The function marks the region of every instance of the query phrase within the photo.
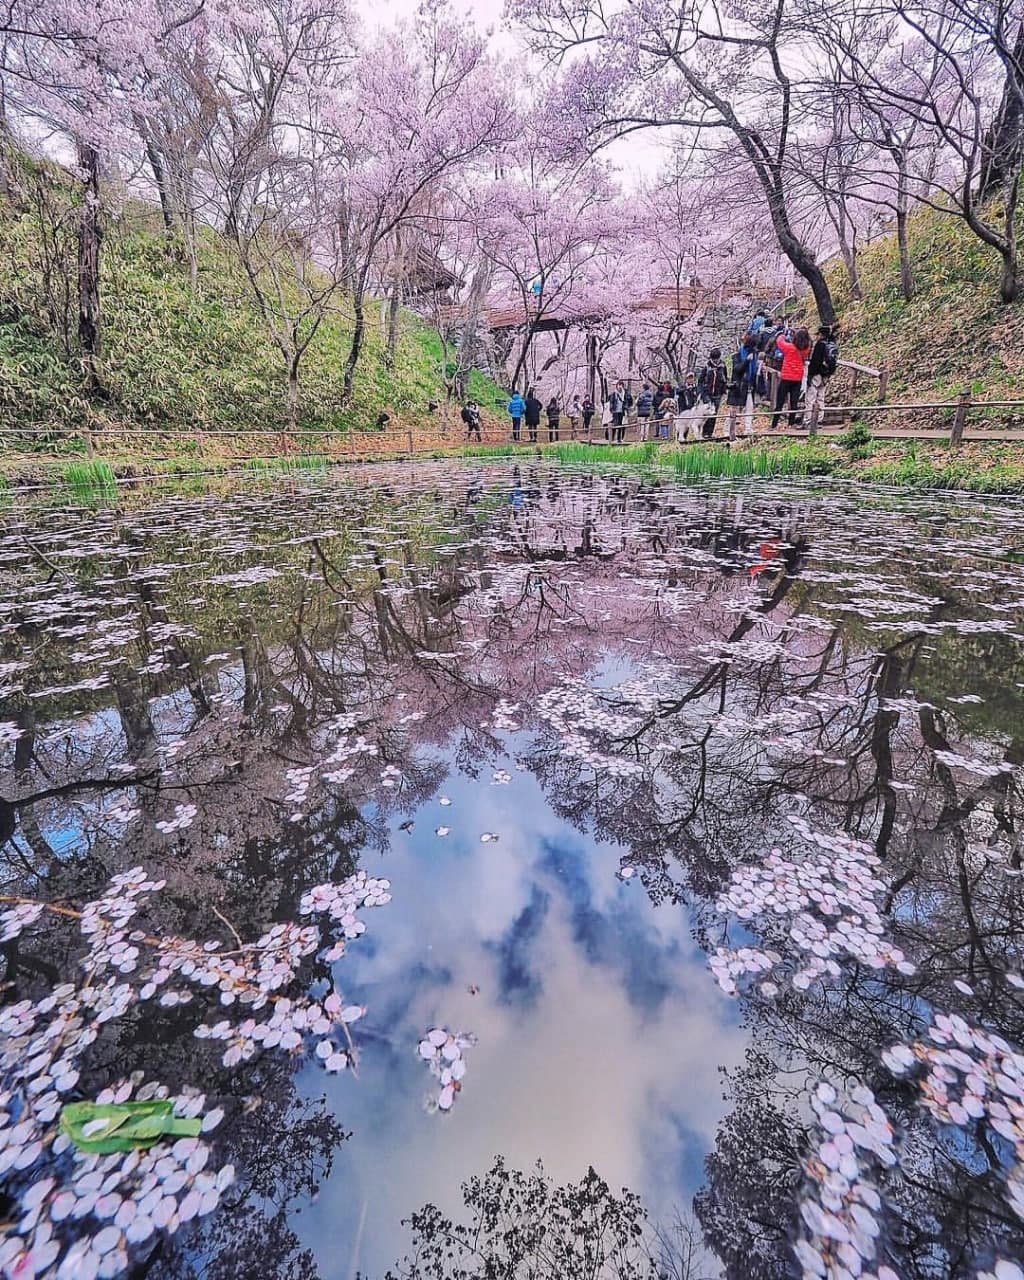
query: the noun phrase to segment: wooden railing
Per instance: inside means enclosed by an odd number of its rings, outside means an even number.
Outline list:
[[[189,461],[210,463],[212,468],[269,457],[321,455],[336,461],[408,456],[444,452],[468,442],[463,423],[439,416],[436,420],[346,433],[304,429],[286,432],[278,428],[161,433],[153,429],[106,427],[102,431],[58,430],[42,427],[6,427],[0,430],[0,451],[11,453],[22,444],[24,461],[45,458],[48,443],[63,459],[72,460],[67,444],[78,438],[81,450],[128,463],[162,461],[189,467]],[[808,422],[791,425],[784,411],[778,435],[834,434],[851,419],[866,419],[875,430],[897,438],[945,438],[956,447],[967,439],[1024,441],[1024,400],[977,400],[967,388],[954,399],[916,402],[829,403],[820,424]],[[494,413],[487,413],[481,422],[480,443],[488,444],[510,443],[510,423],[497,402]],[[574,435],[568,416],[561,417],[558,440],[580,439],[599,445],[606,439],[598,413],[587,436],[580,427]],[[764,435],[774,413],[770,403],[754,407],[751,422],[755,435]],[[971,421],[1008,416],[1020,426],[970,431]],[[625,439],[636,442],[641,436],[635,414],[625,425]],[[715,426],[715,437],[723,439],[728,412],[723,404]],[[747,418],[742,408],[735,415],[736,435],[742,434]],[[548,442],[549,428],[544,423],[536,430],[536,443]],[[662,439],[653,420],[647,425],[650,440]],[[519,443],[531,443],[529,428],[522,426]],[[921,426],[923,414],[940,423],[940,427]],[[858,368],[857,373],[874,376],[883,372]],[[668,434],[674,439],[674,424],[669,421]],[[909,414],[919,421],[905,426]]]

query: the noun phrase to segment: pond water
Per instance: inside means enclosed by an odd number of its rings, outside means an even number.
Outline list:
[[[1024,753],[1024,507],[785,484],[693,486],[630,471],[455,463],[370,468],[192,492],[126,491],[117,505],[23,507],[0,530],[0,830],[3,884],[0,1127],[5,1274],[267,1277],[518,1276],[771,1280],[802,1276],[1024,1278],[1024,921],[1020,831]],[[168,1096],[183,1128],[104,1154],[60,1125],[67,1102],[125,1103]]]

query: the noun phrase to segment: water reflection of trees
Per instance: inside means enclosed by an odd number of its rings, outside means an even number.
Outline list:
[[[471,775],[503,754],[494,708],[504,698],[525,726],[544,693],[569,679],[599,674],[601,705],[630,719],[628,733],[591,736],[598,751],[636,766],[625,777],[588,765],[542,724],[525,757],[559,815],[625,847],[652,897],[691,900],[703,943],[718,939],[722,924],[710,906],[735,868],[784,837],[781,816],[795,811],[872,841],[884,861],[892,935],[919,963],[913,979],[852,968],[829,991],[745,999],[752,1040],[746,1064],[729,1079],[734,1111],[722,1125],[697,1207],[708,1242],[734,1277],[788,1277],[806,1123],[806,1080],[822,1073],[868,1082],[903,1128],[905,1159],[885,1183],[892,1254],[906,1277],[959,1276],[998,1245],[1006,1257],[1024,1254],[1024,1241],[999,1192],[1007,1153],[981,1130],[938,1137],[907,1088],[879,1067],[879,1048],[917,1032],[926,1005],[960,1009],[1021,1044],[1021,1004],[1002,976],[1021,969],[1019,718],[993,704],[949,705],[948,665],[964,646],[987,689],[1006,685],[957,620],[987,618],[996,661],[1021,591],[1016,568],[987,577],[980,610],[969,549],[955,546],[940,519],[921,520],[898,562],[871,513],[838,512],[802,494],[768,504],[725,490],[711,497],[643,479],[525,469],[499,488],[441,480],[406,493],[375,484],[346,496],[302,492],[218,508],[106,517],[92,533],[96,555],[60,558],[82,544],[81,526],[58,523],[40,545],[73,576],[54,583],[30,556],[15,565],[19,602],[4,625],[2,659],[30,662],[10,701],[19,731],[0,823],[7,890],[75,900],[93,895],[111,872],[141,861],[170,883],[164,928],[217,931],[219,917],[260,923],[287,915],[308,885],[347,874],[363,851],[386,848],[391,817],[410,814],[444,782],[442,747]],[[260,1087],[261,1105],[239,1115],[234,1138],[268,1179],[203,1243],[203,1263],[181,1253],[153,1265],[226,1275],[250,1236],[266,1228],[284,1260],[297,1247],[266,1187],[304,1189],[302,1147],[278,1136],[300,1133],[325,1167],[341,1132],[325,1114],[299,1118],[286,1065]],[[116,1050],[144,1069],[159,1058],[164,1076],[194,1071],[190,1046],[166,1019],[127,1025]],[[68,957],[48,938],[5,948],[14,993],[57,972]],[[318,777],[341,715],[352,718],[372,748],[340,785]],[[198,805],[194,824],[169,841],[153,825],[181,800]],[[315,770],[308,803],[288,801],[287,769]],[[244,1093],[251,1085],[212,1073],[211,1093]],[[117,801],[141,811],[128,827],[102,813]],[[84,679],[104,679],[96,690],[59,691]],[[388,765],[399,781],[381,786]]]
[[[507,1280],[707,1280],[706,1261],[697,1230],[687,1215],[677,1212],[670,1221],[657,1227],[649,1222],[639,1197],[625,1189],[617,1195],[591,1167],[580,1181],[557,1186],[539,1165],[528,1173],[509,1168],[499,1156],[485,1174],[473,1176],[462,1185],[465,1217],[452,1219],[430,1203],[414,1214],[409,1224],[413,1239],[410,1253],[386,1280],[488,1280],[499,1275]]]

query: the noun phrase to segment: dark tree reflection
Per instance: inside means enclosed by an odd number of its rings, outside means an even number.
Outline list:
[[[473,1176],[461,1186],[465,1212],[458,1220],[446,1216],[434,1204],[425,1205],[410,1220],[412,1251],[386,1280],[531,1280],[709,1280],[695,1226],[680,1212],[657,1229],[651,1225],[638,1196],[624,1189],[617,1195],[591,1167],[578,1183],[555,1184],[539,1164],[529,1173],[509,1168],[500,1156],[485,1174]]]

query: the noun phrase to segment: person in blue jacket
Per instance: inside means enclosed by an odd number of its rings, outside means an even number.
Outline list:
[[[736,432],[736,423],[742,409],[744,421],[744,431],[747,436],[752,435],[753,409],[759,370],[758,334],[750,330],[745,336],[733,357],[732,376],[727,393],[727,407],[726,424],[728,440],[734,440]]]
[[[521,426],[526,407],[524,399],[517,389],[513,388],[511,397],[508,403],[507,410],[510,416],[512,425],[512,441],[519,442]]]

